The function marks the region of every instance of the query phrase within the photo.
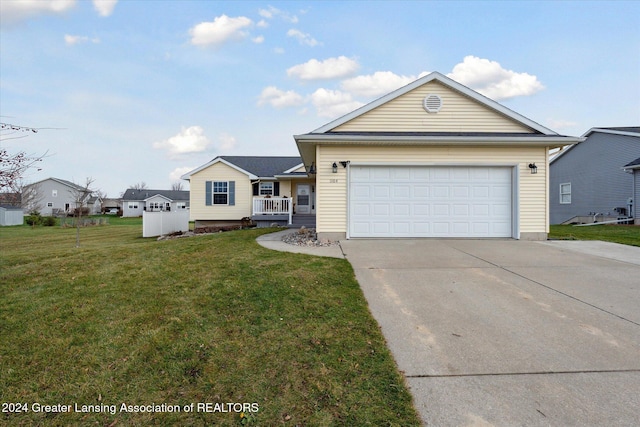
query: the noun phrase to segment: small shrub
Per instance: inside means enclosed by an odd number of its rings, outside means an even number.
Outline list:
[[[43,226],[47,226],[52,227],[50,226],[55,226],[57,222],[56,218],[52,216],[48,216],[46,217],[42,217],[41,219],[41,223]]]
[[[38,212],[34,212],[29,215],[25,217],[25,223],[31,226],[35,226],[41,224],[42,218]]]

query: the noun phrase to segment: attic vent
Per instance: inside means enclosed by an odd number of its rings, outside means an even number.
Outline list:
[[[434,94],[428,94],[423,101],[423,106],[426,111],[430,113],[437,113],[442,107],[442,99],[438,95]]]

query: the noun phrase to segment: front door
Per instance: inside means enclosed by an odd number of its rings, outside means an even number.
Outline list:
[[[297,203],[296,213],[301,214],[311,214],[311,191],[310,184],[297,184],[297,198],[296,205]]]

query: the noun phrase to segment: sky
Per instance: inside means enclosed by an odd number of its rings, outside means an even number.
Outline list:
[[[55,177],[82,184],[91,177],[94,188],[116,198],[128,188],[143,181],[150,189],[167,189],[180,180],[181,175],[221,155],[298,156],[293,135],[307,133],[434,70],[563,135],[580,136],[593,127],[640,126],[640,1],[308,1],[0,0],[0,122],[36,128],[38,133],[0,134],[2,148],[45,156],[38,169],[32,169],[23,177],[27,183]]]

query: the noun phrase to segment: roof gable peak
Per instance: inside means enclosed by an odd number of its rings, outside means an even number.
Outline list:
[[[424,85],[431,82],[438,82],[446,87],[467,97],[489,109],[494,111],[524,126],[544,135],[558,135],[557,133],[521,115],[491,99],[469,88],[438,72],[432,72],[412,82],[357,109],[350,113],[330,122],[319,128],[311,132],[311,134],[328,133],[334,129],[354,119],[364,115],[375,109]]]

